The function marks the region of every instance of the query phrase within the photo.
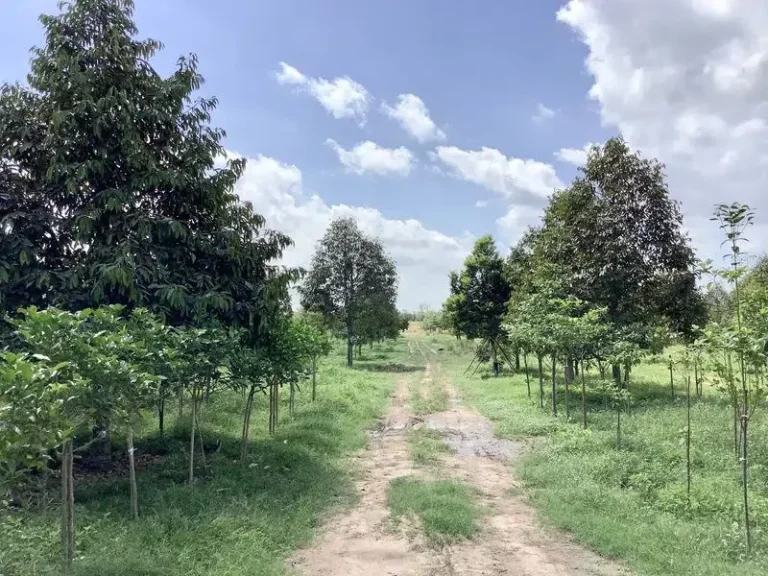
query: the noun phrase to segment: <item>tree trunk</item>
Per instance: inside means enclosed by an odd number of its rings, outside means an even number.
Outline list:
[[[568,358],[564,366],[564,376],[567,384],[573,383],[575,371],[574,365],[574,361],[572,358]]]
[[[520,361],[520,350],[516,348],[515,353],[515,370],[519,372],[521,364]]]
[[[164,434],[164,423],[165,401],[165,392],[162,386],[159,393],[158,410],[158,421],[159,431],[161,438]]]
[[[552,365],[551,369],[552,373],[552,400],[553,412],[554,416],[557,416],[557,399],[556,376],[556,355],[552,354]]]
[[[244,462],[247,456],[247,451],[249,435],[251,415],[255,392],[255,386],[252,385],[249,392],[246,400],[243,421],[243,426],[241,440],[241,452],[240,454],[241,462]]]
[[[675,389],[674,382],[673,367],[671,362],[669,366],[670,380],[671,394],[673,400],[675,397]]]
[[[744,392],[744,405],[741,418],[742,440],[742,474],[744,515],[745,523],[745,534],[746,538],[747,552],[751,552],[751,534],[748,489],[748,451],[747,447],[748,431],[748,403],[747,391],[745,387]]]
[[[570,384],[569,380],[566,376],[565,387],[565,410],[566,420],[569,420],[569,408],[570,390],[569,388]],[[571,365],[571,370],[573,368]]]
[[[493,373],[495,377],[499,377],[499,366],[498,362],[497,353],[496,343],[492,340],[491,345],[492,351]]]
[[[612,375],[617,389],[622,389],[621,367],[619,364],[612,364]]]
[[[129,466],[130,490],[131,506],[132,516],[134,520],[138,520],[139,515],[138,508],[138,496],[134,450],[134,432],[132,426],[128,430],[127,446],[128,450]]]
[[[348,321],[346,332],[347,338],[347,366],[350,367],[353,365],[353,346],[354,348],[351,325]]]
[[[544,394],[543,371],[543,360],[540,354],[537,356],[538,364],[539,387],[540,397],[540,406],[543,410],[544,406]]]
[[[583,419],[584,429],[588,428],[587,420],[586,391],[585,377],[585,373],[582,359],[581,375],[582,393],[582,403]]]
[[[313,402],[316,400],[316,358],[312,358],[312,391],[311,398]]]
[[[199,420],[200,407],[199,405],[195,413],[195,418],[197,422],[196,426],[197,428],[200,446],[201,454],[201,461],[204,472],[207,468],[205,453],[204,441],[203,439],[201,426]]]
[[[527,391],[528,397],[530,400],[531,396],[531,393],[530,378],[527,360],[527,351],[523,356],[524,366],[526,377]]]
[[[73,481],[73,441],[71,438],[64,441],[62,445],[62,460],[61,469],[62,491],[62,503],[61,536],[65,574],[71,574],[75,551],[74,506]]]
[[[580,372],[579,365],[579,361],[577,360],[574,364],[574,373],[575,377],[578,377]]]
[[[598,359],[597,361],[601,380],[605,380],[605,366],[602,361],[603,360]]]
[[[197,397],[196,390],[193,387],[191,401],[191,425],[190,442],[189,465],[189,471],[188,480],[190,484],[194,484],[194,462],[195,440],[195,433],[197,402]]]
[[[294,411],[295,395],[295,384],[292,380],[289,385],[289,416],[293,416]]]
[[[183,417],[184,394],[183,386],[182,388],[180,385],[178,393],[178,420],[177,425],[180,424]]]
[[[686,440],[686,462],[687,484],[687,502],[690,507],[691,477],[691,390],[690,375],[687,375],[686,380],[687,384],[686,389],[687,419]]]
[[[619,450],[621,449],[621,403],[618,399],[616,402],[617,412],[617,426],[616,445],[616,449]]]

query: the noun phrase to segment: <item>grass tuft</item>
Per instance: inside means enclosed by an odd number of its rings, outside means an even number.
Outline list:
[[[425,481],[412,477],[402,477],[391,481],[389,488],[387,502],[395,521],[405,516],[416,516],[420,521],[421,526],[430,542],[434,544],[448,543],[454,540],[470,538],[475,534],[480,510],[475,501],[475,496],[463,482],[452,480]]]
[[[424,466],[433,466],[439,463],[441,454],[450,453],[450,448],[443,440],[443,433],[438,430],[422,427],[422,428],[408,430],[407,439],[411,458],[414,464]]]

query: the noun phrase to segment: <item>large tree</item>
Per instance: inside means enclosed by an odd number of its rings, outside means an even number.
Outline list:
[[[356,335],[355,330],[368,317],[377,310],[386,313],[395,309],[398,279],[395,264],[378,240],[368,237],[360,231],[354,220],[350,218],[342,218],[333,221],[319,243],[313,256],[310,269],[300,290],[302,308],[308,311],[319,312],[334,326],[343,330],[347,343],[347,363],[350,367],[353,362],[353,349]]]
[[[43,46],[34,50],[27,86],[6,86],[0,94],[0,188],[4,257],[0,262],[4,305],[9,311],[19,304],[18,293],[30,290],[28,302],[57,304],[72,309],[108,303],[146,306],[163,314],[173,324],[215,319],[256,328],[264,323],[268,297],[285,300],[285,283],[293,276],[284,274],[273,264],[290,241],[286,236],[263,230],[264,220],[234,194],[233,186],[246,166],[243,159],[226,159],[221,143],[224,132],[208,124],[217,99],[194,96],[202,81],[195,56],[179,59],[176,71],[164,78],[149,63],[161,46],[158,41],[136,39],[132,0],[77,0],[63,4],[60,15],[40,17],[46,34]]]
[[[663,166],[655,160],[641,157],[620,138],[613,138],[601,147],[593,147],[581,172],[570,187],[554,194],[544,214],[544,225],[536,241],[537,261],[552,264],[547,273],[555,275],[567,293],[600,308],[605,308],[609,319],[617,328],[666,322],[679,331],[686,333],[703,318],[704,307],[696,285],[694,253],[682,228],[682,219],[678,204],[670,197]]]
[[[461,272],[452,272],[450,276],[450,295],[444,307],[453,323],[454,333],[471,339],[479,338],[490,343],[494,364],[494,371],[497,372],[497,347],[504,335],[503,320],[511,293],[511,288],[505,272],[505,263],[499,254],[491,236],[483,236],[477,240],[472,251],[465,261]]]

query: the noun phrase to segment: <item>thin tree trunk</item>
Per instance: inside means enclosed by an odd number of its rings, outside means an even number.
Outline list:
[[[602,361],[603,360],[598,359],[597,361],[601,380],[605,380],[605,367]]]
[[[295,395],[295,385],[292,380],[289,384],[289,416],[293,416],[294,411]]]
[[[134,432],[132,427],[129,427],[128,432],[127,447],[128,449],[129,465],[130,490],[131,506],[132,515],[134,520],[138,520],[139,515],[138,508],[138,496],[134,450]]]
[[[699,384],[698,367],[698,363],[695,359],[694,362],[694,373],[695,393],[697,398],[699,398]]]
[[[531,396],[531,393],[530,378],[527,360],[527,352],[525,352],[523,356],[524,366],[526,376],[526,380],[528,397],[530,400]]]
[[[496,345],[495,341],[491,341],[492,355],[493,369],[493,373],[495,377],[499,377],[499,366],[497,356],[497,352]]]
[[[617,410],[617,429],[616,444],[617,450],[621,450],[621,403],[618,399],[616,402]]]
[[[543,363],[541,354],[537,355],[538,365],[539,386],[540,398],[540,406],[543,410],[544,406],[544,394],[543,371]]]
[[[518,371],[520,370],[520,364],[521,366],[520,359],[520,352],[519,348],[515,350],[515,370]]]
[[[196,389],[193,387],[191,398],[191,424],[190,443],[189,466],[189,474],[188,479],[190,484],[194,484],[194,462],[195,440],[195,433],[197,402],[197,396]]]
[[[180,424],[183,417],[184,393],[183,386],[182,388],[180,385],[178,393],[178,421],[177,425]]]
[[[354,347],[352,336],[352,331],[351,326],[348,321],[347,328],[347,366],[350,367],[353,365],[353,345]]]
[[[244,462],[247,456],[247,450],[250,426],[250,420],[255,391],[255,386],[252,385],[250,389],[246,400],[243,421],[243,426],[241,438],[241,455],[240,453],[241,462]]]
[[[746,387],[744,389],[744,406],[741,418],[742,426],[742,455],[743,497],[745,528],[747,551],[751,552],[751,534],[748,489],[748,451],[747,447],[748,433],[748,393]]]
[[[312,358],[312,394],[311,396],[313,403],[316,399],[316,358]]]
[[[569,407],[570,391],[569,387],[570,385],[569,380],[566,376],[565,389],[565,410],[566,420],[569,420]]]
[[[616,385],[617,390],[622,388],[621,366],[618,364],[612,364],[612,375]]]
[[[554,416],[557,416],[557,399],[556,376],[556,355],[552,354],[552,365],[551,369],[552,373],[552,398],[553,412]]]
[[[159,393],[158,412],[158,419],[159,431],[161,438],[164,434],[164,424],[165,402],[165,391],[162,386]]]
[[[205,450],[203,437],[199,419],[200,407],[198,407],[195,413],[195,417],[197,421],[197,427],[199,439],[201,454],[201,461],[204,472],[207,468],[205,453]]]
[[[587,420],[586,390],[584,365],[582,360],[581,374],[582,394],[582,403],[583,419],[584,429],[587,429],[588,425]]]
[[[62,505],[61,534],[64,566],[65,574],[71,574],[75,551],[74,506],[73,481],[73,441],[71,438],[64,441],[62,445],[62,462],[61,469],[62,491]]]
[[[671,393],[673,400],[675,397],[675,389],[674,382],[673,367],[671,362],[669,366],[670,380]]]
[[[687,498],[688,504],[690,507],[691,476],[691,395],[690,376],[688,373],[686,382],[687,382],[686,390],[687,416],[686,445],[686,461],[687,483]]]

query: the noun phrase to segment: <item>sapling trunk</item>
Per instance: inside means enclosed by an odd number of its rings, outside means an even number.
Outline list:
[[[518,371],[520,370],[520,365],[521,367],[520,360],[520,350],[516,348],[515,353],[515,370]]]
[[[598,368],[599,368],[600,377],[603,381],[605,378],[605,367],[602,361],[603,360],[597,359]]]
[[[748,489],[748,418],[748,392],[744,383],[744,406],[741,419],[742,425],[742,455],[743,497],[746,543],[748,552],[751,552],[751,534]]]
[[[551,368],[552,376],[552,398],[553,412],[554,416],[557,416],[557,399],[556,376],[556,356],[554,353],[552,356],[552,364]]]
[[[570,415],[569,414],[569,406],[570,392],[569,385],[570,385],[568,376],[567,378],[566,376],[565,383],[565,410],[566,420],[569,420]]]
[[[583,421],[584,429],[587,429],[588,425],[587,420],[586,390],[585,375],[584,364],[582,359],[581,363],[582,365],[580,373],[582,388],[582,401]]]
[[[312,392],[311,396],[313,403],[316,399],[316,358],[313,357],[312,362]]]
[[[163,387],[161,387],[159,392],[158,407],[158,423],[159,433],[161,437],[164,435],[164,424],[165,402],[165,391]]]
[[[294,382],[289,382],[289,416],[293,416],[294,411],[295,393],[295,387]]]
[[[189,473],[188,480],[190,484],[194,484],[194,463],[195,441],[195,427],[197,419],[196,417],[197,403],[197,396],[196,389],[193,387],[191,398],[191,426],[190,439],[189,462]]]
[[[675,397],[675,390],[674,381],[673,366],[671,362],[670,362],[669,366],[670,380],[671,394],[673,400]]]
[[[249,390],[245,405],[243,420],[243,426],[241,440],[241,452],[240,454],[241,462],[244,462],[247,456],[247,450],[249,437],[250,421],[256,388],[253,384]]]
[[[691,389],[690,376],[689,373],[686,377],[687,387],[686,399],[687,407],[687,418],[686,441],[686,461],[687,483],[687,498],[688,504],[690,507],[691,476]]]
[[[617,425],[616,446],[617,450],[621,450],[621,444],[622,440],[621,435],[621,404],[620,400],[616,400],[617,414]]]
[[[130,492],[131,504],[132,519],[137,520],[139,516],[138,509],[138,496],[134,450],[134,432],[132,427],[128,428],[127,448],[129,461]]]
[[[544,396],[543,369],[543,365],[542,356],[540,353],[537,357],[538,363],[539,388],[540,396],[540,406],[543,410],[544,406]]]
[[[197,422],[197,428],[200,446],[201,456],[201,461],[204,472],[207,470],[204,441],[202,433],[202,429],[200,425],[199,412],[200,414],[200,406],[198,406],[195,415]]]
[[[65,574],[71,574],[75,551],[74,506],[73,479],[73,440],[70,438],[64,441],[62,445],[62,462],[61,466],[62,498],[61,537],[62,541],[63,559]]]
[[[178,393],[178,423],[180,423],[183,417],[184,394],[183,386],[182,388],[180,385]]]
[[[526,375],[527,392],[529,400],[531,397],[531,393],[530,378],[527,360],[527,352],[525,352],[523,356],[525,373]]]

